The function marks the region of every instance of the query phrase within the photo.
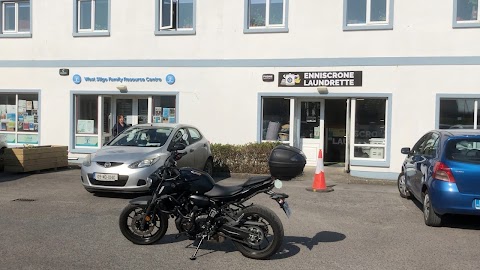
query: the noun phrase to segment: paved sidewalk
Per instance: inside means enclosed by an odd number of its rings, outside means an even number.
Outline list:
[[[326,186],[334,185],[337,183],[362,184],[390,185],[397,185],[396,181],[390,180],[374,179],[351,176],[349,173],[345,172],[344,167],[334,166],[324,166],[326,182]],[[316,167],[305,167],[303,174],[291,180],[292,181],[309,181],[313,183],[313,176],[314,178]],[[247,178],[255,175],[249,174],[235,173],[231,173],[231,178]]]

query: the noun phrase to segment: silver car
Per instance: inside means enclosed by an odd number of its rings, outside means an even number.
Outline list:
[[[197,128],[189,125],[179,124],[152,123],[136,125],[127,129],[106,144],[95,153],[87,156],[84,161],[81,168],[81,174],[82,184],[88,192],[120,192],[127,193],[148,191],[152,183],[148,182],[147,177],[164,163],[169,154],[168,148],[179,141],[187,145],[185,150],[187,154],[178,161],[177,167],[191,167],[203,170],[211,175],[213,170],[213,160],[209,142]]]

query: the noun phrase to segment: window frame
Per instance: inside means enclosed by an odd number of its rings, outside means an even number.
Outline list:
[[[289,0],[283,0],[283,25],[271,25],[271,27],[267,21],[269,17],[270,0],[266,0],[266,20],[265,26],[255,27],[250,27],[249,23],[250,15],[250,0],[244,0],[244,34],[255,33],[289,33],[288,23]]]
[[[21,146],[27,144],[36,145],[40,145],[41,139],[41,98],[41,94],[40,90],[12,90],[5,91],[0,91],[0,95],[11,95],[15,96],[15,131],[10,131],[4,130],[0,131],[0,135],[5,135],[7,134],[15,136],[15,143],[7,142],[9,147]],[[19,96],[23,95],[36,95],[37,107],[36,112],[37,110],[37,130],[29,131],[19,130],[18,126],[19,118]],[[20,142],[20,144],[18,139],[19,135],[32,135],[37,137],[37,143]],[[32,106],[34,105],[32,102]]]
[[[173,22],[174,17],[173,12],[174,5],[178,5],[178,0],[175,4],[174,0],[170,0],[170,25],[167,27],[162,27],[160,24],[162,20],[162,12],[160,11],[162,7],[161,2],[162,0],[155,0],[155,29],[154,33],[156,36],[169,35],[196,35],[196,20],[197,0],[192,0],[193,4],[192,17],[192,28],[179,28],[177,27],[173,28],[174,23]],[[174,19],[176,19],[176,25],[178,25],[178,16]]]
[[[31,38],[32,36],[32,0],[0,0],[0,38]],[[18,26],[19,22],[18,17],[18,3],[20,2],[24,2],[29,3],[29,11],[30,15],[29,30],[27,31],[22,32],[18,32]],[[15,5],[15,16],[16,14],[15,23],[15,31],[5,31],[4,26],[4,5],[8,3],[14,3]]]
[[[457,19],[458,5],[458,0],[454,0],[453,3],[453,9],[452,24],[452,28],[479,28],[480,26],[480,4],[477,4],[477,20],[463,21],[458,21]]]
[[[358,24],[348,24],[348,17],[347,19],[348,11],[348,2],[352,0],[344,0],[343,5],[344,8],[343,13],[343,31],[367,30],[393,30],[394,10],[394,0],[386,0],[386,22],[370,22],[371,0],[366,0],[366,23]]]
[[[73,37],[87,37],[100,36],[104,37],[106,36],[110,36],[111,22],[111,0],[107,0],[108,7],[107,10],[108,14],[107,23],[107,30],[95,30],[95,0],[73,0]],[[89,1],[91,2],[91,29],[79,29],[80,25],[80,10],[79,6],[82,1],[84,2]]]

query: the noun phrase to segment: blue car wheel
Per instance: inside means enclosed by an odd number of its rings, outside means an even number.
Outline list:
[[[428,226],[437,227],[441,225],[442,221],[442,217],[436,213],[435,213],[427,190],[424,195],[423,206],[424,220],[426,225]]]
[[[410,198],[411,195],[406,185],[406,178],[404,173],[403,172],[399,174],[397,182],[398,189],[401,197],[404,198]]]

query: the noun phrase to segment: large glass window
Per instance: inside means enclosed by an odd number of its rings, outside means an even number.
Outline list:
[[[0,133],[7,138],[7,143],[12,144],[38,144],[38,132],[39,126],[38,115],[39,109],[38,94],[0,94]]]
[[[344,0],[345,8],[345,30],[364,29],[392,29],[393,27],[392,20],[393,14],[393,9],[390,8],[392,4],[392,0]]]
[[[152,123],[177,123],[176,110],[176,96],[154,96],[153,98],[152,119]]]
[[[478,108],[475,112],[475,103],[478,103],[478,101],[474,99],[440,99],[440,106],[439,129],[460,129],[465,128],[470,129],[474,128],[474,124],[475,114],[479,115],[478,114]],[[479,123],[477,116],[477,124]]]
[[[87,147],[98,147],[98,136],[95,134],[98,134],[98,95],[76,95],[75,98],[75,129],[76,127],[75,146],[80,147],[84,146]]]
[[[247,1],[247,13],[248,29],[257,29],[280,28],[286,28],[286,18],[287,0],[244,0]]]
[[[29,33],[31,28],[30,7],[30,1],[0,0],[1,17],[2,33],[6,34],[17,33]]]
[[[358,158],[381,159],[385,159],[386,133],[386,109],[387,99],[355,99],[355,108],[354,153],[354,157]]]
[[[109,0],[78,0],[75,7],[76,19],[76,33],[85,33],[83,34],[93,33],[102,34],[100,35],[108,34],[109,28]]]
[[[156,26],[157,34],[164,34],[168,32],[182,31],[186,33],[193,33],[194,28],[195,24],[195,8],[196,0],[157,0],[158,8],[157,15],[157,19],[158,25]]]
[[[280,98],[263,98],[262,115],[262,140],[289,141],[290,127],[290,99]]]

